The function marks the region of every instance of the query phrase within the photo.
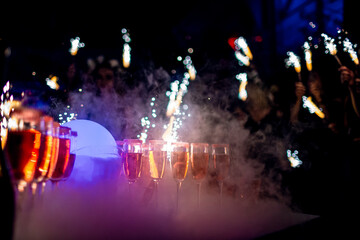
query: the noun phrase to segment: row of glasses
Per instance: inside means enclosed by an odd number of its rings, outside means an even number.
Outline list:
[[[124,139],[126,140],[117,142],[119,151],[123,164],[124,172],[129,184],[129,191],[131,196],[131,185],[140,177],[141,173],[142,165],[148,164],[149,175],[155,185],[155,195],[156,207],[158,203],[158,184],[164,175],[167,156],[168,144],[166,141],[158,140],[150,140],[148,145],[144,145],[141,140],[135,139]],[[197,198],[197,203],[200,207],[200,202],[201,184],[207,174],[208,166],[210,155],[210,145],[206,143],[173,142],[171,145],[171,150],[170,162],[173,178],[175,179],[177,187],[176,210],[179,206],[179,202],[181,186],[187,175],[189,163],[191,161],[191,169],[193,178],[196,182],[198,191]],[[222,195],[223,181],[228,176],[230,164],[229,151],[229,144],[212,144],[211,146],[215,172],[220,185],[220,204],[222,204]]]
[[[207,174],[209,158],[210,158],[210,147],[208,143],[190,143],[190,157],[192,177],[197,182],[197,204],[200,208],[201,184]],[[177,210],[179,205],[179,197],[181,186],[181,184],[185,178],[187,173],[189,161],[189,144],[185,142],[176,142],[171,145],[173,145],[171,157],[171,163],[173,176],[177,184],[177,202],[176,204]],[[216,177],[220,186],[220,206],[222,206],[223,183],[229,174],[230,163],[229,146],[228,144],[211,144],[212,156]]]
[[[40,111],[32,108],[21,107],[14,110],[9,116],[7,138],[4,150],[5,154],[7,154],[16,183],[16,187],[19,193],[23,192],[28,185],[33,193],[41,186],[41,193],[44,189],[46,181],[50,180],[54,182],[65,179],[69,177],[73,168],[75,159],[75,153],[71,157],[70,150],[70,139],[76,137],[77,133],[69,128],[60,125],[49,116],[45,115]]]

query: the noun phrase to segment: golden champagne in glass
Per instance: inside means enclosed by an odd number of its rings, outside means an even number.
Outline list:
[[[191,159],[191,170],[193,178],[196,181],[198,189],[197,202],[199,208],[200,206],[200,199],[201,187],[201,183],[206,176],[207,175],[209,156],[209,144],[205,143],[191,143],[190,147]]]
[[[229,148],[229,144],[212,144],[212,152],[213,162],[217,180],[218,180],[220,187],[220,206],[222,206],[223,185],[223,181],[228,177],[229,173],[230,165]]]
[[[163,177],[164,176],[166,160],[167,156],[167,152],[166,148],[167,144],[165,141],[161,140],[150,140],[149,143],[149,155],[148,159],[150,174],[150,176],[153,181],[155,185],[155,194],[156,208],[158,205],[158,186],[159,182]]]
[[[180,193],[181,185],[187,174],[189,161],[189,144],[185,142],[175,142],[171,144],[172,151],[171,154],[171,165],[173,176],[177,184],[177,195],[176,208],[178,211],[179,201],[179,197]]]

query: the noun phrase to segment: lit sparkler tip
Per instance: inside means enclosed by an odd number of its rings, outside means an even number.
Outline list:
[[[126,69],[127,68],[130,66],[131,57],[131,54],[130,53],[131,49],[128,43],[125,43],[123,47],[123,65]]]
[[[302,97],[303,103],[303,107],[308,109],[310,113],[314,113],[319,117],[322,119],[325,118],[325,115],[320,108],[318,108],[312,100],[311,96],[308,97],[304,96]]]
[[[130,35],[127,29],[125,28],[124,27],[121,31],[123,35],[122,37],[125,43],[124,42],[123,49],[123,57],[122,55],[123,60],[123,64],[124,68],[128,68],[130,66],[131,56],[131,48],[129,44],[131,41]]]
[[[190,80],[195,80],[196,76],[196,72],[197,74],[195,67],[193,65],[189,65],[187,66]]]
[[[346,39],[343,42],[343,50],[346,52],[348,52],[353,62],[357,65],[359,65],[359,62],[357,54],[353,47],[353,45],[348,38],[344,38]]]
[[[303,162],[299,159],[298,155],[298,151],[296,149],[292,154],[291,150],[287,150],[287,156],[290,163],[291,167],[295,168],[297,167],[301,167],[299,166],[303,164]]]
[[[285,60],[286,67],[288,67],[293,66],[296,72],[299,73],[301,72],[300,57],[299,57],[292,52],[290,50],[288,53],[287,51],[287,55],[290,56],[286,59]]]
[[[52,89],[57,90],[60,88],[59,84],[57,83],[58,79],[58,77],[56,76],[49,76],[49,77],[44,80],[46,80],[46,84]]]
[[[335,40],[327,35],[328,34],[323,33],[320,35],[324,38],[324,42],[326,50],[325,53],[330,53],[331,55],[335,55],[337,54],[337,50],[336,45],[334,42]]]
[[[238,37],[240,38],[236,39],[234,43],[235,43],[235,47],[238,51],[239,50],[241,49],[249,60],[252,60],[253,58],[253,56],[248,45],[246,41],[243,37]]]
[[[303,46],[304,50],[306,65],[306,66],[308,70],[308,71],[312,71],[312,52],[311,52],[309,43],[306,41]]]
[[[247,74],[245,73],[241,73],[237,75],[236,76],[236,77],[240,82],[238,98],[242,100],[243,101],[245,101],[246,100],[248,95],[247,96],[247,92],[246,87],[248,82],[247,81]]]
[[[242,65],[248,66],[250,65],[250,61],[249,57],[246,57],[248,56],[242,54],[240,51],[236,51],[235,54],[236,58],[239,60],[239,64]]]
[[[84,43],[80,42],[80,37],[76,37],[75,39],[70,39],[71,47],[69,50],[70,54],[73,56],[77,55],[77,53],[79,49],[79,48],[83,48],[85,45]]]

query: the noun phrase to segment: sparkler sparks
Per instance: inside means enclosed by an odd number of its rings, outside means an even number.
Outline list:
[[[289,56],[286,60],[285,58],[285,64],[287,68],[291,66],[293,66],[298,75],[298,78],[300,82],[301,80],[301,70],[300,57],[299,57],[292,52],[293,51],[288,51],[287,54]]]
[[[189,84],[189,79],[191,80],[195,79],[195,75],[196,71],[194,67],[194,75],[192,76],[191,72],[185,72],[181,84],[179,80],[172,82],[170,86],[171,92],[169,90],[166,94],[169,98],[169,102],[167,108],[166,116],[170,118],[169,124],[164,126],[165,131],[162,137],[162,139],[168,142],[172,142],[177,141],[178,137],[177,131],[182,125],[182,120],[186,118],[185,112],[181,112],[180,106],[182,102],[183,97],[187,92],[187,87]],[[193,64],[190,56],[186,56],[183,62],[187,69],[192,68]],[[183,109],[185,111],[189,108],[186,104]],[[176,60],[180,61],[183,59],[179,56]],[[193,52],[192,48],[189,52]]]
[[[342,64],[340,60],[337,56],[337,48],[335,43],[334,42],[335,40],[327,35],[328,34],[323,33],[320,35],[324,38],[324,42],[326,50],[325,53],[329,53],[334,56],[340,66],[342,66]]]
[[[145,143],[148,136],[148,132],[150,128],[150,127],[155,128],[156,126],[156,124],[151,122],[151,118],[147,117],[149,116],[144,116],[146,117],[141,118],[141,125],[143,128],[142,132],[138,135],[137,134],[137,138],[138,138]],[[157,117],[156,110],[154,107],[157,105],[155,104],[156,98],[154,97],[151,98],[150,106],[152,107],[151,112],[152,119],[158,118]]]
[[[320,108],[317,107],[312,100],[313,99],[309,96],[310,97],[303,96],[302,98],[303,102],[303,106],[304,108],[308,108],[310,113],[314,113],[322,119],[326,116],[325,115]]]
[[[245,73],[241,73],[237,75],[236,76],[236,80],[237,78],[240,82],[238,98],[242,100],[243,101],[245,101],[247,98],[247,94],[246,87],[248,82],[247,81],[247,74]]]
[[[307,41],[303,44],[304,52],[305,56],[306,66],[308,70],[308,71],[312,71],[312,52],[311,52],[309,43]]]
[[[1,119],[1,128],[0,132],[1,140],[1,147],[4,148],[7,136],[8,128],[8,118],[10,114],[11,111],[13,110],[14,104],[21,104],[18,102],[13,100],[13,95],[10,95],[10,91],[11,85],[9,81],[7,81],[3,88],[3,91],[0,98],[1,100],[1,105],[0,105],[2,121]]]
[[[353,45],[348,38],[344,38],[346,39],[343,42],[343,49],[344,51],[349,53],[352,60],[356,65],[359,65],[359,62],[357,54],[353,47],[357,47]]]
[[[239,65],[241,66],[245,65],[246,66],[250,66],[250,62],[253,58],[253,56],[248,45],[243,37],[238,37],[234,42],[235,52],[235,56],[238,60],[239,61]]]
[[[296,168],[296,167],[300,167],[300,164],[301,166],[303,162],[299,159],[298,155],[298,151],[296,149],[292,154],[291,150],[287,150],[287,157],[290,163],[291,167]]]
[[[250,61],[249,56],[248,58],[245,54],[244,56],[240,51],[235,51],[235,57],[238,59],[239,63],[240,66],[244,65],[246,66],[250,66]]]
[[[185,66],[188,71],[190,81],[191,80],[195,80],[196,76],[196,72],[197,73],[192,61],[191,57],[190,56],[186,56],[184,60],[183,61],[184,66]],[[188,48],[192,50],[188,52],[192,53],[193,51],[193,49],[192,48]],[[178,61],[180,56],[180,59],[182,59],[180,55],[179,57],[178,56]]]
[[[80,42],[80,37],[76,37],[75,39],[70,39],[71,44],[71,48],[69,50],[70,54],[73,56],[77,55],[77,53],[79,49],[79,48],[83,48],[85,45],[84,43]]]
[[[298,56],[293,53],[295,52],[288,51],[287,54],[289,57],[286,59],[285,60],[286,67],[288,67],[293,66],[296,72],[299,73],[301,72],[300,57],[298,57]]]
[[[235,47],[238,51],[239,50],[241,49],[245,55],[249,60],[252,60],[253,58],[253,56],[247,43],[246,44],[246,40],[242,37],[240,37],[234,41],[235,45]]]
[[[130,35],[127,29],[124,28],[120,31],[123,33],[123,37],[122,37],[125,42],[123,46],[123,56],[122,54],[123,60],[123,65],[126,69],[127,68],[130,66],[131,56],[131,48],[129,44],[131,41]]]

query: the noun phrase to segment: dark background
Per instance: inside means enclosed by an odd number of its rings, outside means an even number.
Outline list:
[[[352,41],[356,43],[359,39],[359,32],[357,28],[356,9],[351,1],[341,0],[289,0],[285,1],[275,0],[249,0],[185,1],[117,1],[111,2],[99,1],[95,3],[53,2],[45,4],[27,3],[1,4],[0,27],[1,65],[1,80],[22,81],[30,82],[34,80],[33,71],[40,79],[41,73],[45,76],[64,71],[70,62],[76,61],[85,65],[87,58],[102,55],[111,58],[121,59],[123,43],[121,29],[126,28],[130,30],[132,53],[132,67],[141,67],[151,62],[156,67],[162,66],[168,71],[175,67],[177,55],[185,56],[189,47],[194,48],[193,60],[198,72],[211,61],[219,61],[223,59],[235,62],[234,53],[227,42],[230,37],[245,36],[255,57],[254,61],[264,80],[271,79],[284,69],[284,59],[288,50],[302,54],[301,46],[308,36],[318,36],[324,31],[335,38],[337,29],[344,27],[348,31]],[[79,36],[86,46],[80,50],[75,60],[69,55],[70,39]],[[10,46],[11,56],[4,56],[3,52]],[[316,27],[312,28],[310,22],[314,23]]]

